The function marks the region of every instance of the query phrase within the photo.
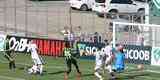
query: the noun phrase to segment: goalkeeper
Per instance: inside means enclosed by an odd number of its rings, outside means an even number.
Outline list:
[[[15,55],[16,57],[15,53],[12,52],[15,52],[11,49],[10,49],[9,45],[10,47],[9,43],[9,39],[8,38],[5,40],[4,49],[4,56],[9,62],[9,69],[12,70],[13,68],[13,71],[16,67],[15,62]]]
[[[65,61],[67,65],[67,70],[64,77],[65,77],[65,80],[68,80],[68,76],[71,71],[72,67],[72,63],[76,68],[77,72],[78,73],[77,78],[80,78],[81,71],[80,73],[79,67],[77,63],[76,59],[78,52],[77,47],[76,49],[76,44],[77,43],[73,44],[75,47],[71,46],[71,45],[68,41],[67,43],[66,41],[64,51]]]
[[[118,45],[117,49],[115,51],[114,49],[115,57],[114,68],[116,72],[123,72],[125,67],[125,55],[123,51],[123,46],[122,45]]]

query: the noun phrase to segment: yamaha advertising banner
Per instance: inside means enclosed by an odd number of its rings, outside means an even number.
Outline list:
[[[128,63],[143,64],[151,64],[151,53],[152,47],[150,46],[144,46],[130,45],[126,45],[124,49],[125,57]]]
[[[29,41],[31,41],[36,44],[38,48],[39,54],[43,55],[54,56],[63,56],[63,52],[64,44],[65,42],[62,40],[47,39],[37,38],[26,37],[12,36],[7,36],[8,40],[9,38],[10,48],[16,50],[14,51],[22,52],[26,53],[29,52]]]

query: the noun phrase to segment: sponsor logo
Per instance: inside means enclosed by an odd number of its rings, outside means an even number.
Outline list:
[[[14,51],[23,52],[25,53],[30,51],[31,47],[30,48],[29,42],[31,41],[35,44],[37,45],[39,54],[45,55],[58,56],[62,56],[63,54],[64,42],[55,40],[48,40],[44,39],[46,40],[40,39],[25,38],[16,37],[12,36],[9,38],[10,49],[13,49]]]
[[[93,46],[92,48],[92,46],[88,46],[85,44],[83,44],[79,43],[78,46],[80,52],[80,56],[87,56],[94,55],[95,52],[97,52],[97,48]]]
[[[84,44],[78,43],[78,47],[80,52],[80,56],[91,56],[95,55],[96,51],[97,53],[98,47],[96,46],[90,46],[86,44]],[[104,48],[102,48],[101,51],[104,52]]]
[[[0,51],[3,51],[4,50],[4,46],[5,42],[3,41],[5,41],[5,37],[7,36],[4,35],[0,35]]]
[[[0,43],[4,42],[4,37],[2,36],[0,36]]]
[[[157,63],[160,59],[160,49],[159,48],[155,48],[153,51],[153,57],[155,58],[153,58]]]
[[[25,51],[27,48],[27,52],[29,52],[29,48],[30,50],[29,45],[27,42],[30,40],[22,38],[20,40],[16,40],[16,38],[14,37],[12,37],[9,39],[10,49],[14,49],[16,51]]]
[[[132,49],[128,50],[129,49],[124,49],[124,51],[126,54],[125,55],[126,59],[137,60],[142,60],[146,61],[150,60],[150,52],[146,50],[136,50]]]

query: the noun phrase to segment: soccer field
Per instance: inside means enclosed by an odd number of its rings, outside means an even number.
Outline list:
[[[1,54],[0,57],[0,80],[64,80],[64,72],[66,67],[64,62],[64,58],[60,57],[61,58],[48,57],[44,57],[43,55],[44,61],[45,59],[46,64],[44,67],[44,75],[29,75],[26,70],[27,70],[28,67],[31,66],[32,61],[29,54],[18,54],[16,58],[16,65],[17,67],[15,71],[13,71],[9,70],[8,66],[7,61]],[[151,66],[145,65],[145,70],[143,71],[139,71],[136,69],[136,65],[132,64],[128,64],[127,63],[125,72],[123,73],[115,74],[118,76],[117,80],[159,80],[160,76],[160,67]],[[80,67],[82,74],[81,80],[96,80],[93,74],[94,72],[94,61],[88,60],[84,60],[78,59]],[[70,75],[69,76],[69,80],[76,80],[76,71],[74,67]],[[107,80],[107,73],[104,75],[105,79],[106,80]]]

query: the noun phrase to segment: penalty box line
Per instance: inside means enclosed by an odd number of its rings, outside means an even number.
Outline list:
[[[20,78],[12,77],[4,76],[0,75],[1,80],[2,79],[13,80],[24,80],[26,79]]]

